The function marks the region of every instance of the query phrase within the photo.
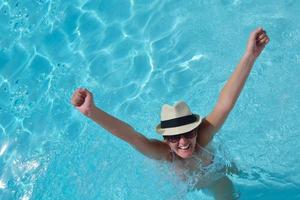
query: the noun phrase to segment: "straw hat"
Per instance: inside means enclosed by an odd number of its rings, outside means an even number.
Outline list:
[[[156,130],[159,134],[166,136],[171,135],[176,135],[188,132],[194,129],[200,124],[202,120],[200,116],[192,113],[188,106],[185,102],[182,101],[177,103],[173,106],[166,104],[165,103],[162,107],[161,114],[161,123],[157,125]]]

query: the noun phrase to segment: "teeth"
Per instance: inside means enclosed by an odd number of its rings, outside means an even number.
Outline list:
[[[180,149],[186,150],[191,146],[189,145],[185,146],[179,146]]]

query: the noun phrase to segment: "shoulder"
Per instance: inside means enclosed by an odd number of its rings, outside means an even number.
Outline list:
[[[162,141],[162,144],[163,142],[168,151],[169,152],[165,154],[165,159],[163,159],[169,162],[173,162],[175,156],[173,151],[172,151],[170,147],[167,143],[168,142]]]
[[[173,155],[170,147],[167,143],[167,142],[155,139],[150,139],[151,146],[150,144],[149,149],[151,157],[157,160],[170,161],[171,163],[173,159]]]
[[[198,144],[203,147],[207,146],[209,143],[213,138],[213,137],[215,130],[214,126],[208,121],[206,117],[204,118],[203,118],[201,123],[198,128],[197,137],[197,144]]]

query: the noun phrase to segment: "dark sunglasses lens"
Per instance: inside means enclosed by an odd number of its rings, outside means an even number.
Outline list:
[[[175,135],[173,136],[164,136],[164,138],[170,142],[174,143],[175,142],[179,141],[180,137],[180,135]]]
[[[196,136],[196,131],[193,130],[193,131],[188,132],[183,134],[177,135],[167,136],[163,136],[164,138],[165,139],[170,142],[174,143],[179,141],[181,137],[182,136],[187,139],[190,139]]]

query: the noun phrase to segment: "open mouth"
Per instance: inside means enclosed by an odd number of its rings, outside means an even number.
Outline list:
[[[187,151],[190,150],[191,146],[191,144],[185,146],[181,146],[177,147],[181,150]]]

